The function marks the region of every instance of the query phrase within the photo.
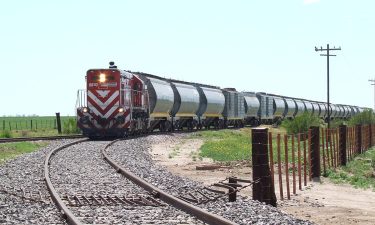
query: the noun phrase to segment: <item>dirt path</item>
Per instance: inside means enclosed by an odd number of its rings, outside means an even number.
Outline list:
[[[283,211],[293,215],[298,218],[309,220],[321,225],[330,224],[362,224],[375,225],[375,191],[356,189],[348,185],[337,185],[333,184],[327,179],[322,179],[321,183],[311,183],[302,191],[298,191],[296,196],[292,195],[292,199],[285,201],[278,201],[278,207]],[[196,170],[196,166],[199,165],[212,163],[211,159],[200,159],[198,155],[200,146],[203,144],[203,140],[195,139],[190,139],[178,138],[172,141],[155,144],[151,149],[151,153],[158,164],[164,166],[173,173],[182,176],[188,177],[193,180],[209,185],[224,179],[229,176],[236,176],[241,178],[250,179],[252,178],[251,168],[238,164],[230,168],[222,168],[214,170]],[[251,188],[241,190],[240,194],[248,196],[251,195]]]

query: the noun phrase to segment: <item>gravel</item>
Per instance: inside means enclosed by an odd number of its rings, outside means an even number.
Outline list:
[[[134,173],[163,190],[171,194],[176,195],[195,189],[202,190],[203,184],[185,178],[174,175],[161,166],[157,165],[153,162],[152,157],[149,153],[153,143],[158,143],[171,140],[172,139],[176,140],[185,136],[187,134],[172,134],[170,135],[152,135],[145,137],[135,139],[131,139],[118,142],[111,146],[107,151],[110,157]],[[284,213],[274,207],[255,201],[248,197],[237,196],[237,202],[228,202],[226,198],[222,198],[214,202],[209,202],[200,206],[208,211],[222,216],[239,224],[314,224],[311,222],[294,218],[290,215]]]
[[[51,141],[47,147],[43,148],[38,151],[20,156],[15,159],[7,161],[6,163],[0,165],[0,175],[1,179],[0,186],[0,224],[65,224],[65,223],[56,207],[49,199],[49,194],[44,181],[44,161],[46,154],[53,149],[76,140],[60,140],[58,141]],[[36,201],[21,199],[22,193],[21,188],[24,189],[26,197],[30,197]],[[38,192],[40,192],[42,198],[40,198]]]
[[[60,196],[69,195],[69,196],[78,195],[83,195],[87,196],[96,195],[109,195],[128,196],[140,194],[145,196],[150,195],[146,191],[132,183],[116,172],[107,162],[103,160],[100,151],[110,142],[104,141],[92,141],[90,142],[84,142],[70,147],[60,151],[54,155],[51,161],[50,170],[51,181],[58,192]],[[168,205],[159,207],[145,206],[128,206],[124,205],[102,206],[92,206],[70,207],[74,215],[78,217],[85,223],[94,224],[92,223],[101,224],[203,224],[189,215]]]

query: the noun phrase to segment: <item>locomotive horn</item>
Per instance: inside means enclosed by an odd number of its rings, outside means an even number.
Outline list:
[[[109,68],[117,68],[117,67],[114,62],[115,61],[110,61],[109,64],[110,65]]]

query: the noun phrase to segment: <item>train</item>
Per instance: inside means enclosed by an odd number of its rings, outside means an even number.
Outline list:
[[[77,125],[81,130],[83,135],[91,138],[110,137],[123,137],[134,134],[151,132],[157,130],[164,132],[171,132],[175,130],[213,129],[219,129],[231,127],[258,126],[262,124],[278,124],[285,119],[291,119],[304,113],[308,113],[326,120],[330,117],[332,119],[338,118],[347,119],[365,110],[367,108],[341,104],[330,104],[329,110],[326,103],[299,98],[290,97],[262,92],[238,91],[234,88],[222,88],[215,86],[165,78],[160,76],[139,72],[118,69],[114,62],[110,62],[109,68],[89,69],[86,74],[86,89],[78,90],[76,106]]]

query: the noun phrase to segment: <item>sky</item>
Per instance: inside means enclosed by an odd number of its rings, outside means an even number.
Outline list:
[[[374,88],[368,80],[375,77],[375,12],[375,1],[333,0],[234,0],[230,1],[214,0],[197,1],[147,0],[66,0],[62,1],[36,0],[0,0],[0,116],[36,114],[42,116],[53,115],[57,112],[74,117],[77,91],[85,88],[85,72],[93,68],[108,68],[108,61],[114,61],[120,69],[146,72],[164,77],[225,87],[233,87],[240,91],[259,91],[326,102],[327,96],[326,81],[327,77],[326,58],[315,51],[314,47],[341,47],[342,51],[335,51],[336,57],[330,57],[330,99],[332,103],[355,105],[374,108]]]

